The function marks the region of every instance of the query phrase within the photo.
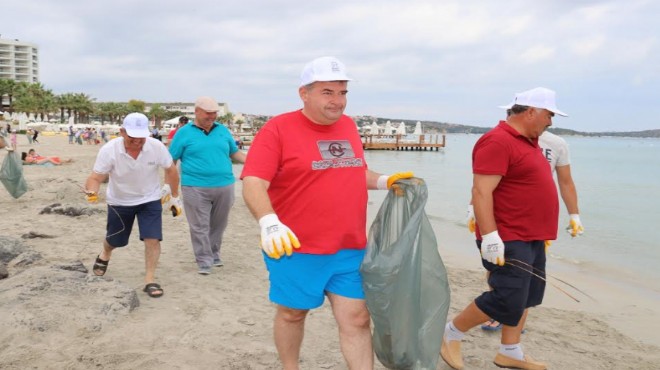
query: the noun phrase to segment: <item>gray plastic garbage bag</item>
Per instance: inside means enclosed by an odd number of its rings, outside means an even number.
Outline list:
[[[424,209],[428,195],[427,187],[421,178],[408,179],[396,182],[399,189],[390,190],[370,228],[366,254],[360,269],[368,308],[374,325],[373,340],[374,350],[381,363],[389,369],[436,369],[450,301],[450,292],[445,268],[438,251],[436,238]]]
[[[23,176],[23,172],[22,163],[16,152],[9,152],[0,169],[0,180],[7,190],[14,198],[18,198],[24,194],[27,190],[27,184]]]

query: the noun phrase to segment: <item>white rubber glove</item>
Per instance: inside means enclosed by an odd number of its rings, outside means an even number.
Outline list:
[[[584,228],[581,223],[580,219],[579,214],[572,214],[568,215],[570,216],[569,224],[566,229],[569,234],[573,237],[580,236],[584,233]]]
[[[169,184],[164,184],[161,190],[161,204],[164,205],[170,201],[171,195],[171,188]]]
[[[472,204],[470,204],[467,211],[466,222],[468,229],[470,233],[474,233],[476,229],[476,221],[474,213],[474,209]]]
[[[172,212],[172,217],[176,217],[182,214],[183,212],[183,205],[181,200],[179,197],[175,197],[171,196],[169,202],[168,201],[170,211]]]
[[[285,254],[288,256],[292,255],[293,248],[300,248],[300,243],[298,239],[295,235],[286,225],[282,224],[276,214],[267,214],[259,219],[259,224],[261,228],[261,246],[264,252],[271,258],[278,259]]]
[[[496,229],[495,231],[485,235],[482,235],[481,251],[482,259],[483,259],[491,263],[503,266],[505,262],[504,255],[505,250],[505,246]]]

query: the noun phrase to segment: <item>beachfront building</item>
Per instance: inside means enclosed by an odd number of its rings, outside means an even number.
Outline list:
[[[22,42],[17,39],[12,40],[0,38],[0,79],[7,79],[22,82],[34,83],[39,82],[39,67],[38,48],[36,44]]]
[[[182,102],[177,102],[171,103],[166,102],[162,103],[147,103],[145,109],[146,113],[150,111],[152,105],[157,104],[161,106],[165,111],[172,112],[180,112],[191,119],[194,118],[194,102],[190,103]],[[218,116],[222,116],[226,115],[229,111],[228,104],[219,102],[220,110],[218,113]]]

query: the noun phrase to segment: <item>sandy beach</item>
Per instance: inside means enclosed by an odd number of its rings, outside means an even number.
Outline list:
[[[135,229],[128,246],[114,252],[106,276],[98,277],[51,266],[79,266],[78,261],[89,269],[100,250],[105,228],[105,202],[87,206],[79,187],[89,175],[100,145],[69,145],[66,136],[44,134],[34,147],[39,154],[75,159],[73,163],[54,167],[24,166],[24,174],[30,190],[20,198],[14,200],[4,189],[0,190],[0,236],[19,240],[27,250],[7,265],[9,277],[0,281],[0,369],[280,369],[272,336],[273,307],[268,300],[268,279],[258,244],[259,228],[242,201],[240,181],[236,187],[236,201],[222,248],[223,267],[215,268],[210,276],[197,275],[185,217],[163,216],[164,239],[156,278],[166,291],[163,297],[154,300],[143,293],[144,249]],[[583,302],[577,304],[549,285],[545,304],[531,311],[523,341],[526,353],[556,369],[660,369],[660,336],[648,329],[656,326],[660,316],[656,298],[622,287],[604,284],[598,276],[559,270],[558,275],[590,293],[596,300],[569,291]],[[345,369],[330,308],[327,302],[322,308],[311,312],[307,321],[301,369]],[[485,289],[484,274],[476,259],[444,252],[443,243],[451,242],[438,236],[441,254],[449,273],[452,298],[449,317],[453,316]],[[463,346],[466,369],[497,369],[492,362],[499,345],[499,335],[475,328],[467,335]],[[55,213],[39,214],[44,208],[57,203],[64,207],[96,209],[100,211],[74,217]],[[57,282],[65,277],[79,280],[78,290],[61,290]],[[24,136],[19,135],[19,152],[30,149]],[[22,238],[30,232],[53,237]],[[380,204],[370,204],[370,213],[374,213]],[[439,359],[438,369],[450,369]],[[42,288],[29,290],[39,280]],[[4,160],[6,152],[2,149],[0,160]]]

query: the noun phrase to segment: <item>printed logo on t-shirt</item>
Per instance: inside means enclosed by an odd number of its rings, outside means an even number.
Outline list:
[[[548,162],[552,163],[552,156],[553,156],[551,148],[544,148],[542,147],[540,148],[542,153]]]
[[[347,140],[338,140],[334,141],[322,140],[317,142],[317,143],[322,160],[318,161],[312,161],[312,170],[322,170],[330,168],[357,167],[363,167],[363,162],[361,158],[355,158],[355,153],[349,141]]]

